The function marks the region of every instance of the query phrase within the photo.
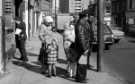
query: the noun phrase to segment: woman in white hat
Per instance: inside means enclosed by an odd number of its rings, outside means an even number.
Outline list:
[[[42,65],[42,69],[43,71],[41,72],[45,73],[45,70],[48,70],[49,78],[52,74],[53,75],[55,76],[56,74],[56,70],[55,65],[57,58],[56,60],[57,56],[57,47],[53,47],[55,46],[51,43],[54,43],[55,41],[55,45],[57,45],[57,41],[55,37],[54,36],[54,32],[52,30],[53,18],[50,16],[46,16],[43,18],[43,22],[40,27],[39,33],[39,37],[42,43],[42,46],[40,50],[40,54],[38,59]],[[47,46],[50,45],[51,49],[49,50],[46,49],[50,47]],[[53,70],[51,70],[53,67],[54,71],[53,69],[54,72],[50,72]],[[55,54],[51,54],[54,52],[56,52]],[[50,50],[53,49],[53,51]],[[48,68],[48,69],[45,68],[49,67]]]

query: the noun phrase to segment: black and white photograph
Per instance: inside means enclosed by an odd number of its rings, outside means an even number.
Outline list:
[[[135,0],[0,0],[0,84],[135,84]]]

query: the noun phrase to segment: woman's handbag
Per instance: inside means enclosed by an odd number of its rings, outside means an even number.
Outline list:
[[[45,43],[43,43],[41,48],[40,49],[39,58],[38,56],[38,61],[42,64],[46,64],[47,62],[47,55],[46,50]]]

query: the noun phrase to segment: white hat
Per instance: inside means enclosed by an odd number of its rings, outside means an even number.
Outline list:
[[[45,16],[44,20],[47,22],[53,22],[53,18],[50,16]]]

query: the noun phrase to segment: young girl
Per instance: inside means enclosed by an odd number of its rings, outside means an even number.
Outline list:
[[[55,76],[56,76],[56,66],[58,54],[58,47],[57,43],[55,39],[50,39],[49,37],[50,41],[49,43],[46,43],[46,47],[47,45],[46,50],[47,56],[48,70],[48,77]]]

